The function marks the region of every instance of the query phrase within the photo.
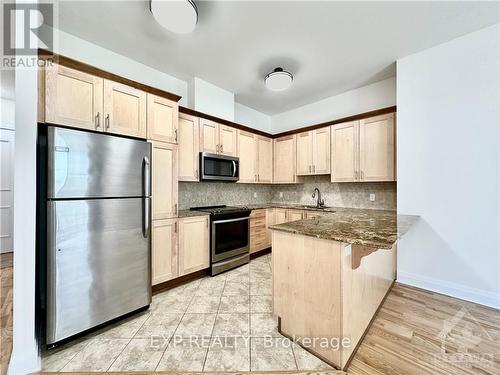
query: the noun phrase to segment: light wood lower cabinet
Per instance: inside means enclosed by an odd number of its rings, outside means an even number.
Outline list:
[[[209,216],[197,216],[193,217],[183,218],[179,219],[179,276],[195,272],[209,267],[210,254],[209,253]]]
[[[179,170],[178,181],[199,181],[199,174],[198,170],[199,166],[199,118],[189,115],[180,113],[179,118],[178,131],[179,133],[178,146],[179,162]]]
[[[177,219],[166,219],[162,220],[152,220],[151,237],[151,243],[152,285],[156,285],[175,278],[178,276],[178,246]]]
[[[113,133],[138,137],[142,138],[146,138],[146,94],[145,92],[120,83],[108,80],[104,80],[104,123],[105,131]]]
[[[152,140],[170,143],[178,143],[178,103],[174,101],[155,95],[147,93],[147,137]]]
[[[267,231],[266,222],[266,209],[259,209],[255,210],[252,210],[250,217],[250,254],[264,249],[269,247]]]
[[[45,75],[45,103],[42,102],[38,104],[45,107],[45,118],[40,120],[50,123],[91,130],[104,131],[103,117],[103,79],[98,77],[63,66],[54,63],[48,66]],[[43,72],[39,75],[43,78]],[[39,90],[43,90],[42,86]]]
[[[151,164],[152,168],[152,220],[161,219],[172,218],[177,216],[178,173],[177,170],[177,145],[152,141],[152,160]]]

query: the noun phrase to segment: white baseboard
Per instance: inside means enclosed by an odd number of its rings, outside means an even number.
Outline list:
[[[28,353],[21,351],[21,352],[13,350],[8,369],[8,375],[24,375],[28,374],[35,373],[41,370],[41,364],[39,355],[36,353]]]
[[[497,309],[500,309],[500,294],[491,292],[462,285],[424,276],[409,273],[398,270],[397,275],[397,282],[411,286],[429,290],[434,292],[443,294],[490,307]]]

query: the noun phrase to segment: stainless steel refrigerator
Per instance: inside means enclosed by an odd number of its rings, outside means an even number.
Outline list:
[[[50,345],[149,305],[151,301],[150,236],[150,197],[151,193],[150,172],[151,146],[145,141],[109,135],[48,126],[47,135],[47,238],[46,343]]]

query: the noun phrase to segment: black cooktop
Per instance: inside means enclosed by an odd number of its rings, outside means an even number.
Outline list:
[[[190,210],[200,211],[209,213],[213,216],[217,216],[222,215],[238,213],[245,214],[249,214],[252,210],[247,207],[238,207],[222,205],[217,206],[192,207],[191,206]]]

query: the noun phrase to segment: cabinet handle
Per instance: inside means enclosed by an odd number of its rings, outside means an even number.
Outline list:
[[[216,153],[219,153],[220,147],[217,143],[216,148]]]
[[[97,114],[95,120],[95,127],[96,129],[100,127],[100,112],[97,112]]]
[[[358,180],[358,171],[354,171],[354,180]]]
[[[221,144],[220,147],[220,152],[223,153],[223,144]]]
[[[176,129],[174,130],[175,138],[175,143],[179,142],[178,141],[178,130]]]
[[[195,178],[198,179],[198,169],[196,169],[195,172]]]
[[[108,113],[105,119],[105,126],[106,130],[109,129],[110,125],[110,116]]]
[[[178,229],[178,224],[177,226],[178,222],[176,220],[174,223],[174,232],[177,233]]]
[[[178,206],[176,203],[174,206],[174,210],[176,215],[178,214]]]
[[[313,165],[313,173],[315,173],[315,165]]]

